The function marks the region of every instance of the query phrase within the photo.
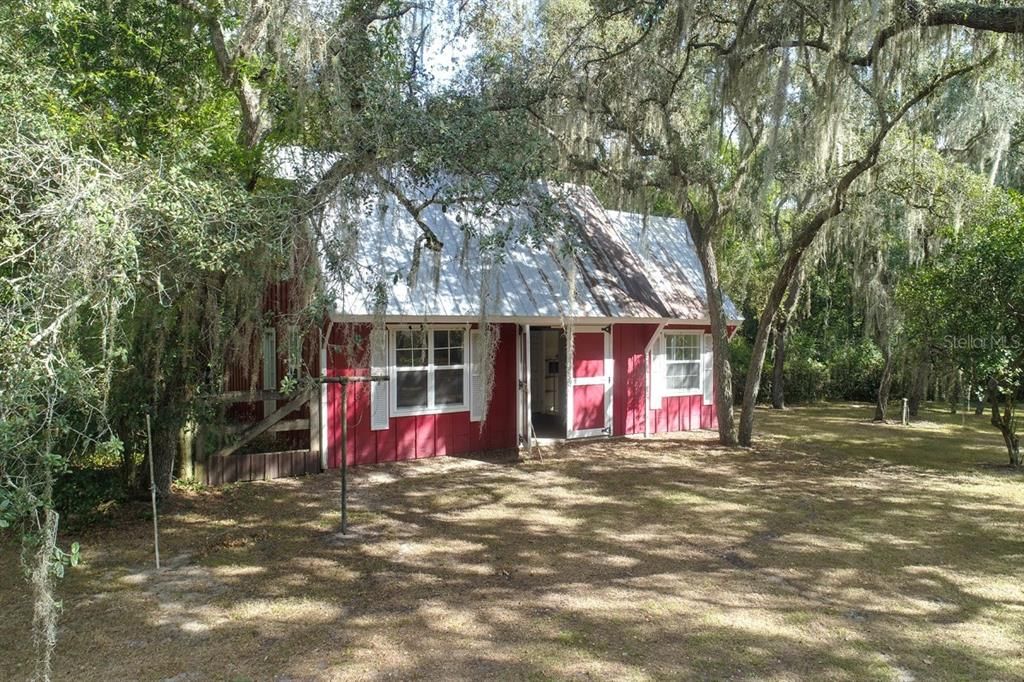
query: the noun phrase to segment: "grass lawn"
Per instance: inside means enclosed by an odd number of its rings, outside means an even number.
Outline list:
[[[161,551],[172,567],[152,570],[150,524],[145,518],[79,534],[85,562],[60,584],[65,609],[56,656],[60,679],[485,679],[847,679],[851,680],[1024,679],[1024,476],[1005,468],[1001,439],[982,417],[951,417],[935,410],[912,427],[871,424],[869,405],[827,405],[758,414],[761,437],[754,450],[722,450],[707,432],[669,438],[582,443],[521,463],[445,458],[359,469],[353,474],[352,537],[338,537],[338,473],[230,487],[179,496],[162,516]],[[0,550],[0,679],[23,679],[30,671],[30,602],[10,544]]]

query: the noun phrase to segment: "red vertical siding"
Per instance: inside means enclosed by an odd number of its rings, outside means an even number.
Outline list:
[[[487,419],[482,428],[480,422],[470,422],[468,409],[462,412],[415,416],[391,417],[388,430],[371,431],[369,413],[369,387],[365,384],[354,384],[349,386],[348,417],[349,430],[348,449],[348,462],[353,465],[431,457],[514,447],[516,434],[515,409],[516,374],[515,325],[501,324],[499,331],[499,344],[495,359],[493,392]],[[369,325],[334,325],[327,367],[327,376],[364,375],[368,373],[366,347]],[[341,421],[340,384],[328,384],[328,465],[333,468],[340,466]]]
[[[717,418],[714,405],[703,405],[703,395],[675,396],[662,398],[660,409],[650,410],[651,426],[654,433],[666,433],[680,431],[717,428]],[[711,329],[707,326],[680,324],[666,326],[667,329],[691,329],[709,333]],[[645,346],[650,339],[650,332],[644,341]],[[638,432],[643,432],[643,426],[641,422]],[[643,348],[638,352],[643,353]]]
[[[371,431],[369,421],[369,387],[363,383],[350,386],[348,458],[353,465],[449,455],[514,447],[516,435],[516,341],[515,324],[501,324],[494,371],[495,379],[488,417],[482,429],[479,423],[470,421],[468,411],[432,415],[392,417],[388,430]],[[656,324],[617,324],[612,326],[612,343],[614,363],[613,390],[613,435],[643,434],[646,428],[647,367],[645,350],[657,328]],[[649,411],[653,433],[716,428],[717,422],[713,405],[703,405],[702,395],[663,398],[661,409]],[[327,374],[331,376],[366,374],[368,326],[335,325],[332,335]],[[328,388],[328,461],[331,468],[340,464],[340,385],[330,384]],[[671,325],[670,328],[704,328],[692,325]]]
[[[613,395],[613,435],[643,434],[645,430],[646,387],[646,366],[645,349],[658,326],[653,324],[617,324],[612,327],[612,343],[614,362]]]

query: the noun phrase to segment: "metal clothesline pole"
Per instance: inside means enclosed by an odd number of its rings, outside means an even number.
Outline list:
[[[388,375],[372,375],[366,376],[321,377],[322,383],[336,383],[341,385],[341,407],[342,425],[340,462],[341,478],[341,531],[343,535],[348,533],[347,510],[348,478],[347,469],[348,414],[347,405],[348,386],[352,383],[366,383],[390,380]]]
[[[153,518],[154,544],[156,569],[160,570],[159,536],[157,510],[157,501],[154,470],[150,414],[146,413],[146,418],[149,470],[151,482],[150,488]]]

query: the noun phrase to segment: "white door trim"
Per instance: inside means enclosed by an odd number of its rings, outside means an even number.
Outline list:
[[[517,325],[516,336],[517,379],[516,388],[517,424],[517,449],[526,449],[530,448],[532,414],[531,414],[530,391],[530,324],[525,324]]]
[[[604,371],[602,376],[575,378],[574,373],[572,350],[575,345],[574,339],[568,344],[567,361],[567,438],[579,438],[603,436],[610,436],[612,431],[614,370],[612,348],[612,335],[609,327],[572,327],[572,334],[589,333],[602,333],[604,338]],[[574,428],[575,418],[573,395],[575,386],[598,385],[605,385],[604,397],[605,417],[604,426],[599,428],[578,430]]]

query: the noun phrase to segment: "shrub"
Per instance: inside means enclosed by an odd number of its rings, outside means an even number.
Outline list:
[[[820,401],[825,397],[829,378],[829,372],[826,365],[801,353],[792,359],[788,358],[784,369],[785,389],[786,402],[801,403]]]
[[[110,510],[126,499],[128,494],[120,468],[113,467],[103,468],[69,468],[58,477],[54,486],[54,501],[55,507],[62,517],[69,520],[69,525],[88,524],[99,520]]]
[[[857,341],[850,341],[834,349],[829,360],[828,398],[843,400],[873,401],[876,397],[884,365],[884,360],[880,351],[874,343],[867,339],[861,339]]]

